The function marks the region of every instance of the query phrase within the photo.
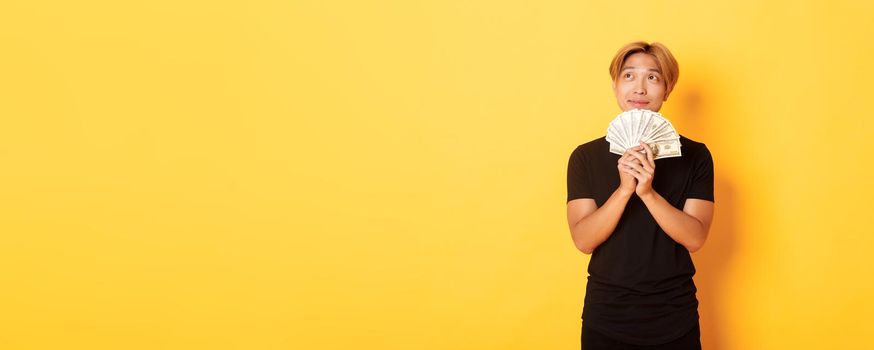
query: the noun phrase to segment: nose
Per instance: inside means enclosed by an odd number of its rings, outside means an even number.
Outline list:
[[[646,95],[645,81],[644,80],[640,80],[636,86],[634,88],[634,93],[637,94],[642,95]]]

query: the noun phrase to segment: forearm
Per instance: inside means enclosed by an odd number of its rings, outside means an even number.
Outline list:
[[[702,246],[706,236],[706,229],[700,220],[674,207],[655,191],[652,191],[641,198],[658,225],[675,241],[687,248],[691,252],[695,252]]]
[[[614,230],[624,210],[629,199],[633,192],[628,192],[617,189],[613,193],[603,205],[595,211],[579,220],[571,229],[572,237],[577,248],[587,254],[591,254],[600,244],[607,240]]]

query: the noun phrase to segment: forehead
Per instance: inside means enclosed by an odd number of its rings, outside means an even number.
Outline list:
[[[646,53],[641,52],[637,52],[627,57],[624,62],[621,70],[633,69],[638,70],[642,70],[647,71],[652,70],[660,72],[659,68],[658,63],[655,58],[651,55]]]

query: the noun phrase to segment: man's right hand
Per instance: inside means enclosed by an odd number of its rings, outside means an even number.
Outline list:
[[[619,159],[617,163],[617,170],[619,173],[620,179],[620,183],[619,190],[626,193],[630,195],[635,192],[636,187],[637,183],[637,179],[633,176],[620,170],[624,169],[631,169],[622,163],[623,160],[627,161],[631,161],[640,164],[639,160],[630,153],[633,152],[639,152],[635,146],[626,150],[624,154]]]

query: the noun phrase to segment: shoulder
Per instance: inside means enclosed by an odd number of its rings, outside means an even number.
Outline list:
[[[712,156],[708,148],[705,143],[695,140],[689,138],[681,134],[680,137],[681,146],[681,150],[684,155],[688,154],[694,158],[711,158]]]
[[[572,153],[573,156],[584,156],[588,154],[596,154],[604,148],[609,146],[605,136],[602,136],[583,143],[576,146]]]

